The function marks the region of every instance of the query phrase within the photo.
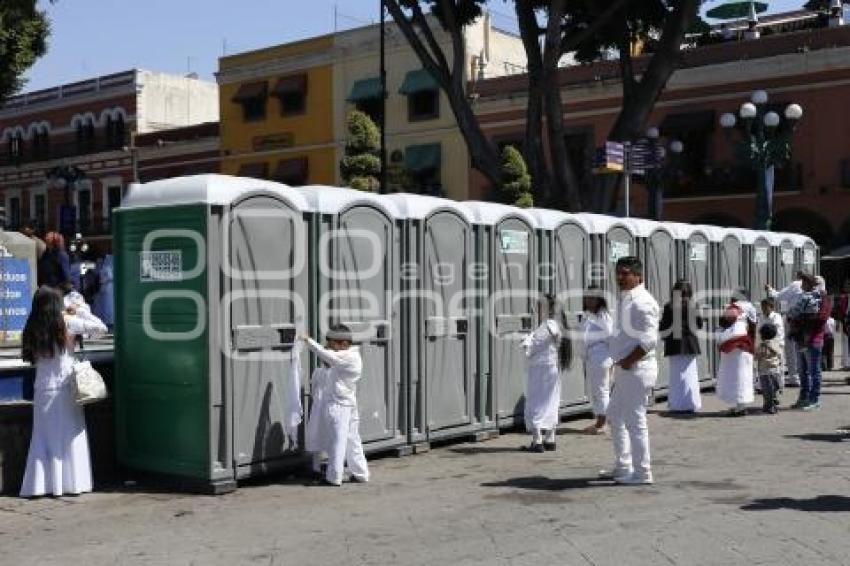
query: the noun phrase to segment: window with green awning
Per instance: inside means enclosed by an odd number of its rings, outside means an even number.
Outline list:
[[[421,92],[439,90],[439,84],[427,69],[418,69],[407,73],[403,82],[398,92],[403,95],[409,95],[416,94]]]
[[[415,145],[407,147],[404,158],[405,168],[412,172],[417,173],[434,169],[439,169],[441,162],[441,143]]]
[[[382,90],[381,80],[379,76],[355,81],[348,97],[346,101],[354,103],[381,98]]]

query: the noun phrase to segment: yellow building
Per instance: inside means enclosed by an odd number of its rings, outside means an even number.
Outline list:
[[[222,166],[223,173],[276,179],[289,184],[341,184],[338,164],[343,155],[346,134],[345,123],[349,112],[357,107],[379,121],[381,106],[381,87],[379,69],[379,27],[375,25],[222,58],[217,76],[220,87]],[[388,23],[386,46],[387,91],[386,116],[389,190],[419,192],[464,199],[468,195],[470,166],[468,153],[447,99],[394,25]],[[466,29],[465,81],[524,72],[525,56],[520,38],[492,27],[489,17],[484,17]],[[438,33],[438,41],[449,52],[452,44],[448,35]]]

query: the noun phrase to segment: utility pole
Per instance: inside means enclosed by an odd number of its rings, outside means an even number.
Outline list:
[[[381,93],[380,137],[380,161],[381,165],[379,193],[384,194],[387,192],[387,159],[386,136],[386,112],[387,86],[386,63],[385,7],[384,0],[379,0],[380,10],[380,71]]]

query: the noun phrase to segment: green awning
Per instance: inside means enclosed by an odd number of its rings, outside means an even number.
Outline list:
[[[409,146],[405,151],[404,161],[406,169],[413,172],[420,172],[432,169],[439,168],[441,163],[441,144],[437,143],[433,144],[428,144]]]
[[[353,85],[352,89],[346,101],[354,103],[374,99],[380,99],[382,94],[381,81],[380,76],[356,81]]]
[[[424,69],[409,71],[406,75],[404,81],[398,92],[403,95],[409,95],[432,90],[437,90],[439,85],[430,72]]]

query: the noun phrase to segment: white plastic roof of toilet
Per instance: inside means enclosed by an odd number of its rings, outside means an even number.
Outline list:
[[[303,197],[307,203],[306,211],[311,212],[317,212],[325,214],[337,214],[348,208],[361,204],[367,204],[380,209],[391,218],[402,218],[397,206],[392,202],[372,193],[346,188],[321,185],[308,185],[290,188]]]
[[[535,218],[537,228],[548,230],[553,230],[565,222],[572,221],[581,226],[588,233],[588,228],[585,222],[577,215],[567,213],[563,211],[539,208],[526,209],[529,214]]]
[[[535,220],[526,210],[503,204],[480,201],[462,201],[457,204],[467,210],[472,218],[474,223],[488,225],[495,225],[508,216],[515,216],[521,218],[527,222],[531,228],[537,227]]]
[[[139,184],[131,184],[128,192],[122,201],[120,209],[148,208],[189,204],[230,205],[244,195],[258,191],[266,191],[280,195],[298,210],[305,210],[307,206],[306,200],[286,185],[270,181],[216,174],[204,174],[171,178]]]
[[[394,193],[381,196],[382,199],[387,200],[395,204],[396,207],[403,218],[418,219],[423,219],[429,216],[438,210],[443,209],[449,210],[457,213],[469,223],[473,223],[473,219],[469,211],[453,200],[424,195],[408,193]]]

